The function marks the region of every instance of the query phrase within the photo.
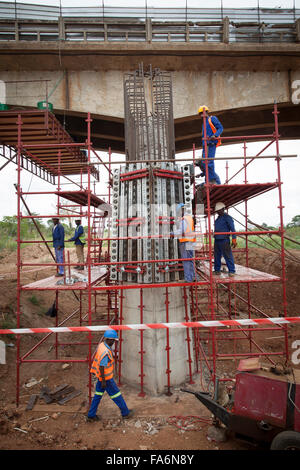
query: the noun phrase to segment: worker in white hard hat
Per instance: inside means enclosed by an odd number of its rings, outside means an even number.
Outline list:
[[[196,278],[195,272],[194,259],[189,260],[188,258],[194,258],[194,249],[193,247],[196,240],[194,233],[194,221],[193,216],[185,213],[185,207],[184,203],[179,203],[176,208],[176,230],[170,234],[171,236],[175,236],[179,238],[179,244],[180,256],[184,259],[182,262],[184,270],[184,278],[186,282],[195,282]]]
[[[223,255],[229,272],[229,276],[235,276],[235,265],[230,243],[230,236],[228,232],[236,232],[233,219],[229,214],[225,213],[225,204],[222,202],[217,202],[215,206],[215,211],[219,215],[215,221],[214,234],[214,269],[213,274],[217,275],[221,275],[221,259]],[[232,234],[232,246],[235,247],[237,246],[236,234]]]
[[[205,105],[201,105],[198,110],[198,114],[201,119],[203,119],[202,132],[202,146],[203,150],[202,154],[202,158],[205,158],[205,147],[207,147],[207,158],[214,159],[216,153],[216,149],[221,143],[220,135],[221,135],[223,131],[223,127],[219,120],[216,116],[210,115],[209,108]],[[220,177],[216,174],[214,164],[214,160],[209,160],[207,167],[208,173],[206,176],[206,164],[201,159],[195,164],[199,166],[202,172],[199,176],[205,176],[205,182],[208,182],[212,184],[221,184]],[[205,116],[206,132],[206,146],[205,146],[204,123],[204,118]]]

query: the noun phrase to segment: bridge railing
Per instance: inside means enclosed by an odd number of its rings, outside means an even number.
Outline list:
[[[103,9],[99,7],[81,8],[64,8],[19,4],[0,2],[0,41],[70,41],[129,42],[188,42],[192,43],[207,42],[222,43],[245,42],[269,42],[273,43],[288,42],[300,42],[300,9],[281,10],[251,9],[167,9],[109,8]]]

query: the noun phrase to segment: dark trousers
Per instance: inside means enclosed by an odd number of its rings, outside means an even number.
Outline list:
[[[214,270],[216,271],[220,271],[221,269],[221,260],[222,256],[224,257],[227,267],[230,273],[235,273],[235,267],[234,260],[229,239],[215,239],[214,244]]]

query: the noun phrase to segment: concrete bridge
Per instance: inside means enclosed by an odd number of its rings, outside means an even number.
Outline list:
[[[172,72],[176,152],[185,151],[200,143],[200,123],[196,113],[199,104],[207,104],[213,112],[219,116],[225,128],[224,135],[258,135],[273,132],[273,121],[272,108],[275,100],[279,105],[281,137],[287,139],[298,139],[300,134],[300,34],[299,11],[295,10],[288,23],[281,9],[273,22],[268,24],[266,11],[264,22],[246,22],[245,18],[231,20],[228,16],[212,21],[153,21],[150,17],[143,20],[134,18],[118,19],[93,18],[67,19],[62,16],[52,20],[34,19],[7,18],[0,21],[0,80],[5,81],[6,103],[12,107],[34,107],[48,96],[49,102],[53,103],[55,113],[75,140],[81,141],[85,136],[84,118],[89,110],[93,115],[92,138],[95,148],[105,150],[110,146],[114,152],[124,152],[124,117],[123,74],[138,68],[139,63]]]

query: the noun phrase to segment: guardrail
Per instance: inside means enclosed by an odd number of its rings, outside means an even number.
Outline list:
[[[292,9],[288,10],[274,9],[175,9],[113,8],[90,7],[84,8],[65,8],[8,3],[0,2],[0,41],[57,41],[138,42],[188,42],[192,43],[205,42],[225,43],[242,42],[269,42],[273,43],[288,42],[300,42],[300,9]]]
[[[0,20],[0,41],[72,41],[125,42],[218,42],[226,43],[239,42],[270,42],[274,43],[285,42],[300,42],[300,19],[296,20],[294,23],[281,25],[252,24],[242,24],[230,22],[228,17],[221,21],[199,22],[195,23],[187,22],[158,22],[148,19],[144,22],[116,21],[102,21],[82,19],[78,20],[69,20],[61,18],[57,21],[38,20],[40,21],[26,20],[11,21],[5,20]]]

